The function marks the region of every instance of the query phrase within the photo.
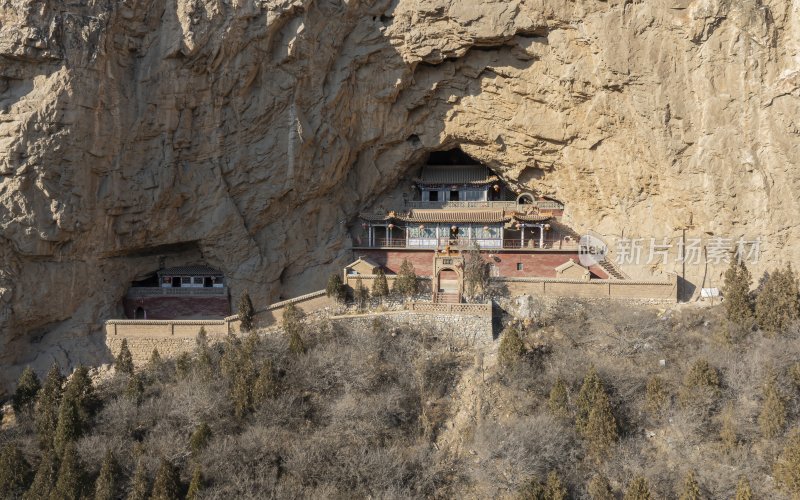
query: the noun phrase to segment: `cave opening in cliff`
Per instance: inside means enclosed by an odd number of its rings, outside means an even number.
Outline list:
[[[435,151],[430,153],[426,162],[429,165],[480,165],[480,163],[464,152],[459,148],[454,148],[444,151]]]

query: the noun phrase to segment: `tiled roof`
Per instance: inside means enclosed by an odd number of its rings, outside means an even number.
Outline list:
[[[548,220],[552,218],[552,215],[548,214],[531,214],[529,215],[516,213],[513,218],[523,222],[543,222]]]
[[[195,265],[191,266],[182,266],[167,268],[158,271],[157,274],[162,275],[171,275],[194,276],[223,276],[222,272],[208,266],[200,265]]]
[[[496,223],[503,222],[508,219],[503,210],[412,210],[408,216],[400,219],[409,222],[426,222],[430,223],[441,222],[470,223],[468,222],[483,223]]]
[[[498,180],[498,177],[491,172],[487,167],[480,165],[428,165],[423,168],[418,182],[422,184],[471,184],[478,185],[487,184]]]

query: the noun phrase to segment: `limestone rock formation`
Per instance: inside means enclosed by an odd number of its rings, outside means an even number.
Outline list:
[[[356,215],[434,151],[458,146],[502,175],[510,183],[563,201],[574,230],[592,229],[605,236],[679,237],[683,234],[763,237],[758,272],[800,255],[797,223],[800,149],[800,3],[781,0],[576,0],[85,0],[4,0],[0,5],[0,357],[5,383],[26,363],[97,362],[107,355],[97,337],[103,320],[120,314],[120,300],[130,282],[163,264],[203,260],[228,274],[235,295],[246,286],[258,304],[323,287],[327,274],[350,258],[348,229]],[[685,269],[692,286],[717,285],[724,265]],[[671,263],[636,268],[631,274],[679,270]]]

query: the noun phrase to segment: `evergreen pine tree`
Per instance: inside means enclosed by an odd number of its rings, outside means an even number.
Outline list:
[[[710,365],[708,361],[704,358],[699,358],[695,362],[685,374],[681,390],[679,394],[679,401],[684,406],[699,402],[708,404],[716,399],[719,394],[720,384],[719,374],[716,368]]]
[[[618,440],[617,424],[616,420],[611,411],[610,403],[605,392],[601,392],[597,396],[589,413],[585,429],[583,434],[587,442],[590,454],[599,460],[607,455],[611,447]]]
[[[178,470],[173,464],[163,458],[157,472],[154,482],[151,500],[176,500],[179,498],[180,484]]]
[[[721,417],[720,438],[722,442],[723,449],[726,453],[730,453],[734,451],[738,444],[738,438],[734,422],[734,411],[732,406],[728,405],[723,412]]]
[[[184,379],[189,376],[192,370],[192,358],[188,352],[181,352],[177,357],[175,361],[176,374],[179,378]]]
[[[124,395],[125,397],[134,402],[137,406],[141,404],[144,396],[144,384],[141,374],[134,372],[128,379]]]
[[[614,496],[610,485],[607,479],[603,476],[599,474],[595,474],[590,481],[588,485],[588,492],[591,500],[614,500]]]
[[[405,297],[412,297],[418,293],[419,289],[418,279],[413,266],[408,259],[404,259],[402,263],[393,285],[393,291]]]
[[[743,475],[739,480],[737,486],[734,500],[753,500],[753,496],[749,480]]]
[[[206,422],[202,422],[195,429],[190,438],[190,449],[193,455],[198,455],[208,444],[212,436],[212,431]]]
[[[253,406],[252,389],[255,376],[252,369],[252,365],[248,365],[241,368],[234,377],[230,390],[231,399],[233,404],[234,412],[237,418],[242,418],[253,410]]]
[[[365,287],[361,278],[357,276],[353,289],[353,294],[354,300],[356,304],[359,309],[363,309],[365,307],[366,303],[369,298],[369,290]]]
[[[385,273],[382,268],[377,271],[376,279],[374,279],[372,289],[372,296],[379,299],[383,299],[384,297],[388,296],[389,292],[389,288],[387,279]]]
[[[750,273],[745,264],[744,260],[732,258],[724,277],[723,295],[725,299],[723,303],[728,321],[738,325],[745,325],[753,321],[753,317],[752,302],[750,298],[750,286],[752,279]]]
[[[157,347],[152,350],[151,356],[148,363],[150,368],[155,369],[159,369],[162,363],[162,359],[158,350]]]
[[[274,396],[276,392],[276,382],[272,362],[269,360],[265,360],[259,369],[257,377],[253,385],[252,393],[253,403],[254,407],[258,407],[265,403],[268,399]]]
[[[23,500],[42,500],[49,499],[58,476],[59,466],[55,454],[52,450],[46,450],[42,456],[32,483],[30,487],[23,496]]]
[[[545,493],[545,488],[537,478],[533,478],[527,482],[524,483],[517,493],[517,500],[546,500]]]
[[[123,338],[121,343],[120,350],[115,362],[115,367],[118,372],[132,374],[134,369],[132,355],[129,349],[127,339]]]
[[[527,351],[518,330],[515,326],[511,325],[503,331],[498,351],[498,360],[501,366],[506,367],[513,366],[523,358]]]
[[[146,468],[143,460],[139,460],[132,479],[128,493],[127,500],[148,500],[149,496],[149,482]]]
[[[208,335],[206,330],[204,326],[201,326],[196,337],[196,345],[200,348],[208,346]]]
[[[756,317],[758,324],[767,335],[774,335],[785,331],[788,326],[800,317],[800,298],[796,279],[790,264],[785,269],[776,271],[767,278],[756,300]]]
[[[646,405],[647,409],[652,415],[657,416],[661,414],[666,407],[669,397],[666,387],[662,378],[654,376],[648,379],[646,386]]]
[[[289,304],[285,308],[283,313],[282,324],[284,331],[289,339],[289,349],[292,354],[300,354],[305,353],[306,348],[302,338],[302,334],[305,328],[304,321],[304,313],[293,304]]]
[[[74,443],[68,443],[65,448],[61,461],[58,473],[58,478],[52,491],[50,497],[51,500],[77,500],[81,498],[84,486],[83,468]]]
[[[595,407],[595,403],[601,394],[605,394],[605,389],[593,365],[584,377],[582,385],[577,397],[576,406],[576,426],[579,432],[583,434],[588,421],[590,410]]]
[[[201,469],[198,464],[193,470],[191,481],[189,485],[188,491],[186,496],[186,500],[197,500],[199,494],[202,489],[203,485],[203,478]]]
[[[22,373],[18,381],[17,386],[12,401],[12,407],[17,414],[24,411],[29,411],[33,406],[37,394],[41,387],[39,379],[31,367],[27,366]]]
[[[250,332],[254,326],[254,310],[253,305],[247,290],[245,290],[241,295],[238,302],[237,310],[240,322],[240,330],[245,333]]]
[[[785,446],[774,465],[774,476],[778,483],[795,498],[800,498],[800,430],[795,430],[788,439]]]
[[[545,487],[545,500],[566,500],[568,492],[556,471],[551,471],[548,475]]]
[[[651,500],[652,497],[649,490],[649,486],[647,480],[641,476],[636,476],[629,485],[624,495],[623,500]]]
[[[346,297],[346,288],[344,284],[341,276],[337,273],[333,273],[329,278],[326,287],[326,295],[332,298],[338,302],[343,302]]]
[[[86,366],[79,365],[70,377],[64,389],[64,397],[69,397],[75,400],[78,409],[81,427],[87,427],[98,403],[98,399]]]
[[[118,466],[110,449],[105,454],[98,477],[95,482],[95,500],[113,500],[116,498]]]
[[[57,364],[54,363],[51,368],[46,377],[42,388],[39,392],[36,399],[35,425],[40,445],[44,450],[52,448],[55,431],[58,420],[59,408],[62,395],[62,391],[63,377]]]
[[[786,404],[784,398],[777,388],[776,383],[773,377],[770,375],[764,389],[763,403],[761,411],[758,418],[759,425],[765,438],[772,438],[777,436],[782,433],[786,425]]]
[[[28,486],[32,478],[32,471],[30,466],[17,446],[13,443],[6,443],[0,451],[0,498],[19,498]]]
[[[81,435],[82,431],[81,419],[77,401],[74,395],[65,393],[59,408],[58,419],[53,442],[55,451],[60,455],[64,453],[69,444],[74,442]]]
[[[693,471],[689,471],[685,478],[683,483],[683,487],[680,495],[678,500],[700,500],[702,497],[699,484],[696,479]]]
[[[560,378],[558,378],[551,389],[549,396],[548,405],[549,410],[557,417],[564,418],[569,418],[568,401],[568,395],[566,386]]]

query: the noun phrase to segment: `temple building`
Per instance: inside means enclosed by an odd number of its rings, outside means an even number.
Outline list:
[[[126,317],[132,319],[172,320],[179,319],[217,319],[230,315],[230,302],[228,290],[223,273],[213,268],[203,265],[192,265],[161,269],[144,279],[133,282],[123,300]]]
[[[565,207],[558,201],[538,196],[531,192],[516,192],[487,167],[476,163],[458,150],[457,159],[470,161],[462,163],[445,162],[437,165],[435,156],[401,189],[405,192],[377,202],[379,208],[360,214],[360,226],[354,234],[355,252],[361,258],[381,266],[389,273],[396,272],[405,258],[413,264],[418,275],[431,276],[433,255],[446,249],[457,251],[479,249],[490,264],[493,276],[554,278],[568,275],[582,278],[609,278],[609,270],[599,266],[584,269],[578,262],[579,236],[560,221]]]

